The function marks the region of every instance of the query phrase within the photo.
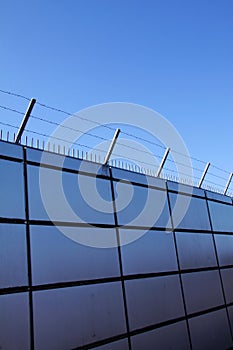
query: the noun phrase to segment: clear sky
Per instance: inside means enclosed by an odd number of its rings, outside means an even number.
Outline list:
[[[196,157],[212,163],[233,172],[232,151],[233,139],[232,135],[233,123],[233,0],[66,0],[15,1],[9,0],[1,3],[0,20],[0,42],[1,48],[0,63],[0,89],[12,91],[30,97],[34,97],[41,102],[73,112],[92,105],[105,102],[120,101],[141,104],[156,110],[168,119],[177,129],[182,136],[191,154]],[[12,100],[0,93],[0,104],[21,108],[20,101]],[[9,114],[8,121],[16,124],[15,116]],[[0,109],[0,120],[6,120],[4,111]]]

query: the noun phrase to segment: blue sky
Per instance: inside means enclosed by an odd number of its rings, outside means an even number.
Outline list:
[[[229,171],[233,170],[232,156],[233,102],[233,0],[111,0],[25,1],[21,2],[8,0],[1,3],[0,24],[0,43],[1,47],[0,66],[0,89],[12,91],[30,97],[34,97],[41,102],[73,112],[92,105],[105,102],[120,101],[142,104],[159,112],[173,124],[182,136],[192,156],[211,162]],[[24,110],[25,106],[22,101],[0,94],[0,104]],[[21,117],[0,110],[0,120],[18,124]]]

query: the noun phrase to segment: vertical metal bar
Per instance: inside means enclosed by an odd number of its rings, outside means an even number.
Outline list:
[[[170,151],[170,150],[169,146],[166,150],[162,160],[158,169],[156,176],[159,177],[160,177],[163,167],[166,161]]]
[[[120,132],[120,130],[121,129],[117,128],[114,135],[112,140],[108,151],[105,157],[104,162],[104,164],[105,166],[108,162],[111,156],[113,149],[115,145]]]
[[[206,175],[210,166],[210,162],[207,163],[201,178],[199,182],[198,186],[200,189],[202,185]]]
[[[16,137],[15,143],[19,143],[24,130],[28,121],[32,110],[36,102],[36,99],[32,98],[29,103],[28,108],[23,118],[22,122],[18,131]]]
[[[233,173],[230,174],[230,175],[227,183],[224,191],[224,195],[226,195],[229,187],[231,183],[233,177]]]

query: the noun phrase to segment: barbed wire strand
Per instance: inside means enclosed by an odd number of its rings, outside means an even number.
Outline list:
[[[76,131],[81,132],[84,136],[86,133],[86,135],[100,139],[104,141],[110,141],[109,139],[102,137],[98,135],[95,135],[89,132],[83,132],[83,131],[79,129],[75,129],[64,125],[59,124],[59,123],[33,115],[31,115],[31,119],[39,120],[46,123],[57,126],[74,131]],[[162,156],[154,153],[139,149],[129,145],[126,145],[118,141],[118,143],[117,144],[127,148],[129,148],[142,153],[144,154],[148,154],[155,157],[162,159],[164,157]],[[0,108],[14,112],[19,114],[24,115],[24,113],[14,109],[12,109],[8,107],[0,105]],[[183,163],[177,162],[175,164],[180,165],[189,168],[189,165]],[[201,172],[204,170],[199,168],[193,167],[193,171],[194,170]],[[168,158],[167,161],[175,163],[174,162],[174,160]],[[51,137],[48,134],[47,137]]]
[[[25,96],[18,94],[8,91],[7,91],[0,89],[0,92],[6,94],[11,95],[15,97],[18,97],[24,99],[28,101],[32,100],[31,99]]]
[[[111,130],[115,130],[116,129],[109,126],[105,125],[104,125],[96,121],[88,119],[89,118],[82,117],[76,114],[71,113],[55,107],[52,107],[48,105],[37,101],[36,103],[42,107],[61,113],[62,113],[68,116],[75,116],[80,119],[93,123],[102,127],[105,127]],[[148,143],[155,145],[164,149],[166,149],[167,148],[159,144],[143,138],[132,134],[127,132],[121,131],[121,133],[134,138],[137,139],[141,140]],[[31,99],[25,96],[1,89],[0,88],[0,92],[6,94],[21,98],[30,101]],[[203,164],[206,164],[206,162],[192,156],[189,157],[189,156],[175,150],[170,150],[173,152],[185,157],[187,157]],[[229,172],[219,167],[213,165],[211,166],[217,169],[217,170],[222,171],[225,173],[229,174]],[[16,111],[16,113],[20,113],[21,114],[23,112]],[[15,110],[10,110],[13,111]]]

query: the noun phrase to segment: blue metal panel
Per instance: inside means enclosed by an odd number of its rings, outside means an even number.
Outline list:
[[[33,297],[34,309],[35,348],[40,349],[61,350],[73,348],[114,336],[118,335],[126,331],[121,284],[119,283],[110,283],[106,284],[74,287],[35,292]]]
[[[222,279],[224,288],[224,290],[226,298],[226,302],[228,303],[232,303],[233,301],[233,268],[231,268],[227,269],[221,270]]]
[[[186,233],[177,232],[176,235],[179,259],[181,269],[187,269],[207,267],[216,266],[217,264],[214,248],[213,238],[211,234],[191,233]]]
[[[186,303],[187,311],[189,313],[193,313],[223,304],[224,302],[220,279],[218,271],[204,271],[202,272],[198,272],[190,273],[182,275],[183,286]]]
[[[233,333],[233,306],[229,306],[231,307],[228,307],[228,314],[229,314],[231,329]]]
[[[169,276],[165,277],[148,278],[136,280],[130,280],[125,282],[127,303],[128,307],[129,321],[130,328],[131,330],[147,326],[165,321],[179,317],[184,315],[184,310],[180,286],[179,277],[177,276]]]
[[[30,349],[30,337],[29,314],[29,298],[28,293],[15,293],[17,294],[0,295],[0,343],[1,349],[5,349],[14,350],[21,349],[25,350]]]
[[[0,224],[0,284],[0,288],[14,287],[19,286],[27,285],[28,283],[27,261],[26,234],[24,225],[6,224]]]
[[[5,200],[1,200],[0,205],[0,217],[11,218],[20,218],[25,219],[24,189],[23,164],[11,161],[0,159],[0,198]]]
[[[93,349],[100,350],[126,350],[130,349],[128,347],[128,340],[122,340],[108,344],[104,345],[95,348]]]
[[[232,198],[228,196],[221,194],[209,191],[206,191],[206,195],[208,199],[212,199],[220,201],[226,203],[232,204]]]
[[[186,322],[182,320],[182,322],[177,323],[164,327],[153,330],[149,332],[143,333],[135,336],[131,338],[132,350],[152,350],[156,349],[167,350],[186,350],[190,349],[187,329]]]
[[[169,212],[167,199],[167,195],[166,191],[162,191],[149,188],[122,183],[115,183],[115,189],[116,203],[118,222],[121,225],[127,225],[152,227],[156,227],[161,228],[171,227],[170,215]]]
[[[182,195],[178,195],[173,193],[169,193],[171,203],[173,222],[175,228],[190,229],[201,230],[210,230],[210,225],[206,201],[204,199]],[[173,209],[175,208],[177,198],[178,199],[177,204],[178,205],[177,209]]]
[[[104,249],[88,247],[69,239],[54,226],[31,226],[31,238],[32,274],[33,284],[39,284],[74,281],[120,276],[117,248]],[[103,239],[102,235],[111,236],[116,245],[116,236],[115,229],[108,229],[89,227],[90,228],[74,227],[68,227],[74,238],[75,233],[77,238],[91,235],[97,242]]]
[[[122,255],[123,274],[132,274],[149,273],[165,271],[177,270],[177,262],[174,242],[173,233],[169,232],[150,231],[144,232],[145,231],[136,230],[120,229],[120,242],[124,244],[124,243],[140,234],[144,233],[144,235],[131,244],[125,245],[121,247]]]
[[[112,174],[113,178],[121,180],[125,180],[127,181],[136,183],[141,184],[148,185],[163,189],[165,190],[166,189],[166,185],[165,180],[159,178],[146,175],[129,171],[113,167],[112,170]]]
[[[59,170],[43,169],[44,176],[46,181],[45,186],[39,186],[39,167],[33,166],[28,166],[29,200],[29,211],[31,219],[36,219],[69,222],[84,222],[95,223],[114,224],[113,208],[111,199],[111,193],[110,182],[103,179],[82,175],[64,172],[62,174]],[[44,196],[46,196],[46,203],[49,204],[49,216],[45,209],[41,197],[41,189],[43,189]],[[80,192],[80,185],[79,181],[82,181],[82,189],[83,193]],[[59,175],[61,175],[60,182],[59,181]],[[90,202],[86,201],[86,197]],[[82,197],[84,193],[85,198]]]
[[[193,318],[192,317],[189,321],[193,350],[205,350],[209,349],[213,350],[226,349],[230,348],[232,346],[232,342],[225,309],[217,311],[197,317]]]
[[[57,167],[61,167],[69,169],[76,171],[80,170],[88,173],[109,176],[109,168],[100,164],[94,163],[87,161],[62,155],[40,150],[27,148],[26,155],[27,153],[27,160]]]
[[[233,235],[222,235],[214,234],[215,238],[217,250],[218,257],[220,266],[229,265],[233,264]]]
[[[231,232],[233,233],[233,205],[227,205],[211,201],[209,201],[209,205],[211,218],[214,231]]]
[[[12,157],[23,160],[23,147],[19,145],[16,145],[16,144],[3,141],[0,141],[0,155],[5,156]]]
[[[167,181],[168,190],[177,191],[175,192],[181,193],[185,193],[191,195],[196,195],[204,198],[205,196],[205,191],[202,189],[188,185],[183,184],[176,182],[171,181]]]

